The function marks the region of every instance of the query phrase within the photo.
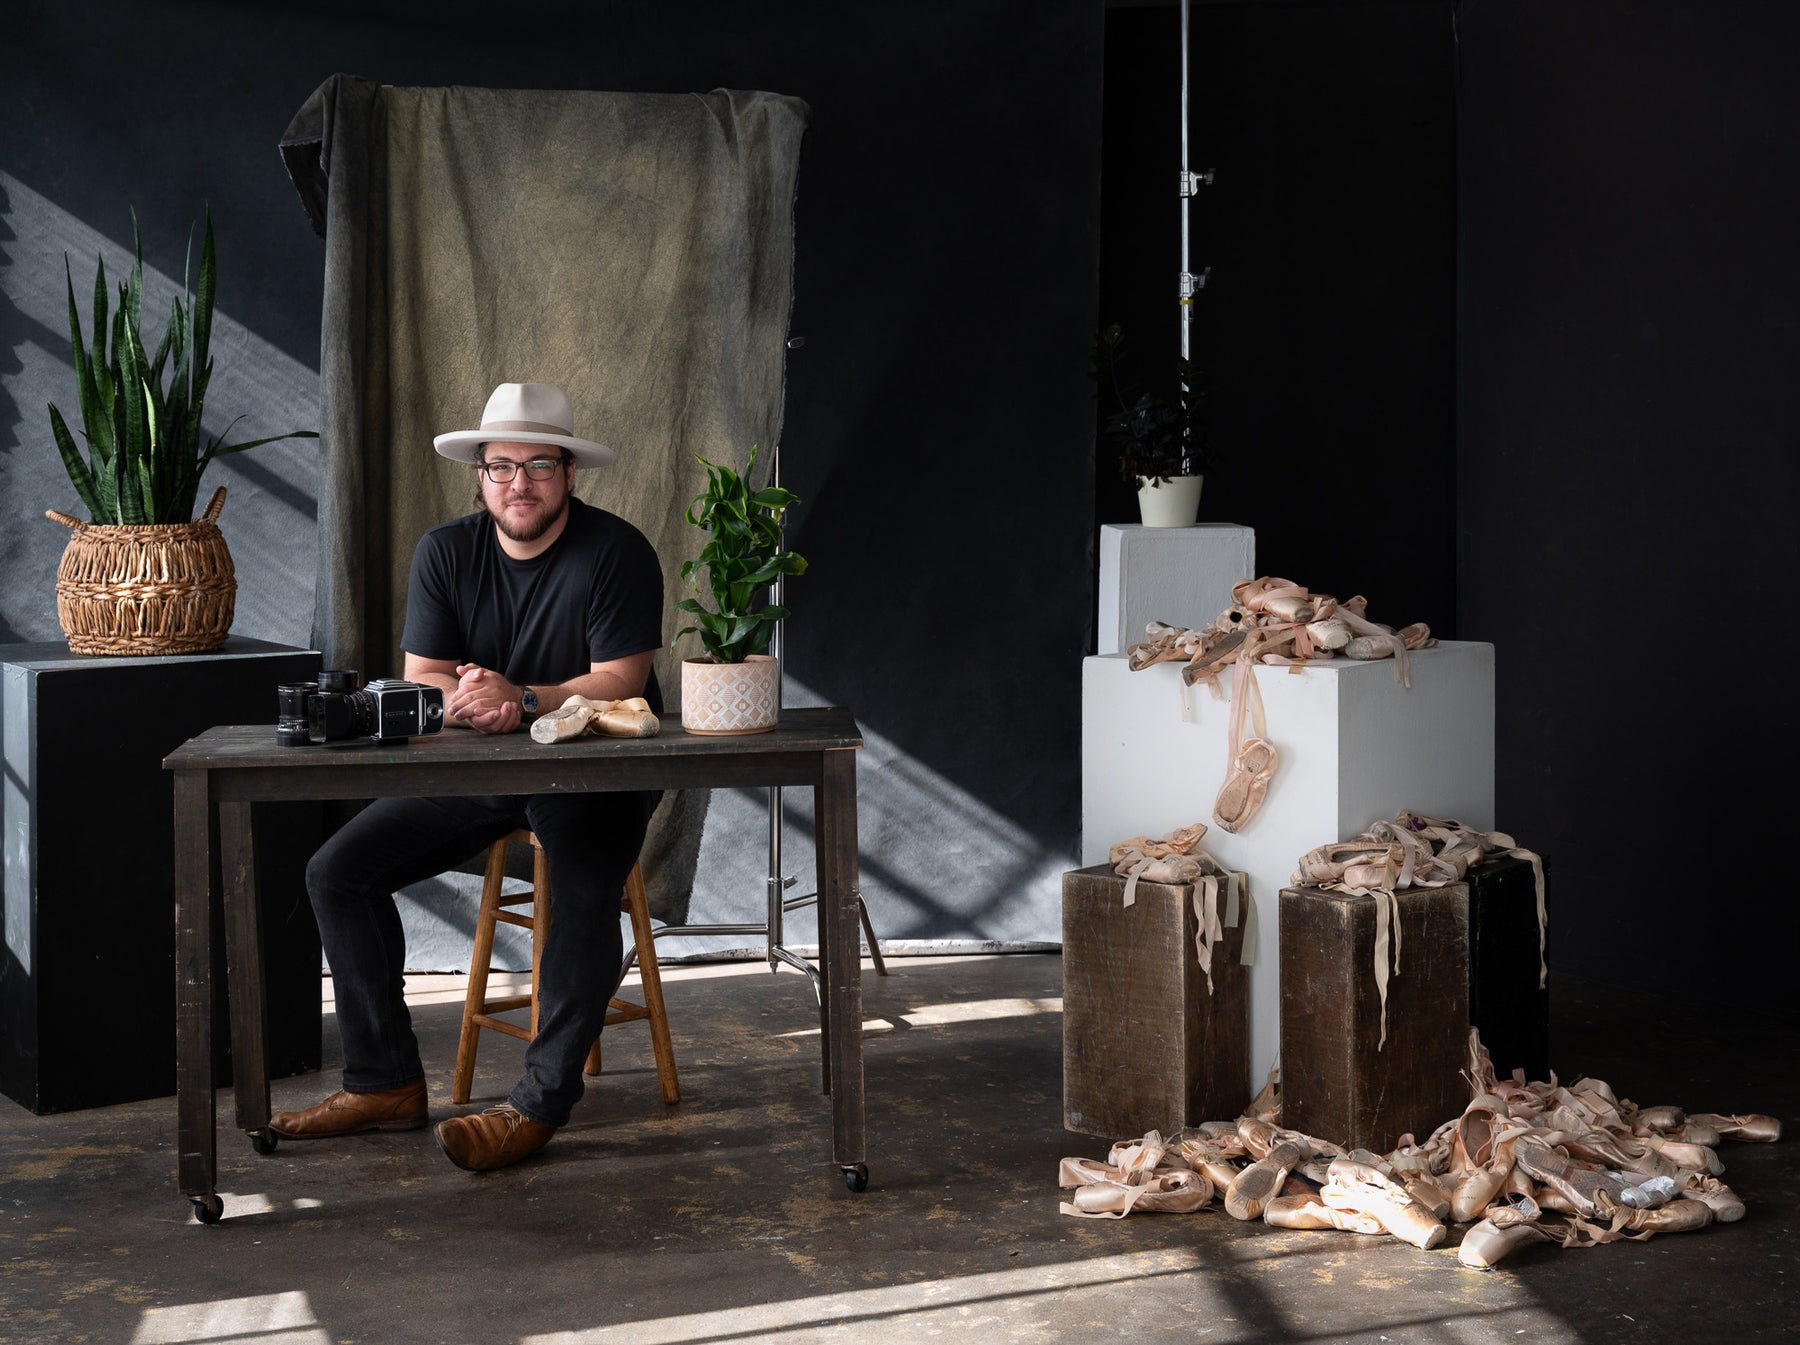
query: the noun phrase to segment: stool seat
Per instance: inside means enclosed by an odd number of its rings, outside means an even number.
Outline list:
[[[451,1095],[457,1105],[469,1101],[480,1030],[486,1028],[529,1042],[539,1027],[537,995],[544,937],[550,928],[550,888],[547,858],[534,832],[521,828],[494,842],[489,849],[474,936],[474,943]],[[643,1002],[623,999],[615,989],[604,1020],[605,1026],[637,1021],[648,1022],[663,1100],[672,1105],[680,1101],[679,1083],[665,1009],[641,866],[635,864],[625,882],[621,905],[631,922],[634,946],[618,973],[620,980],[635,958],[641,973]],[[491,997],[486,994],[496,928],[502,922],[532,933],[531,993]],[[503,891],[507,848],[510,843],[530,844],[533,851],[532,890],[509,895]],[[602,1039],[596,1037],[583,1068],[589,1076],[602,1073]],[[529,1026],[499,1016],[530,1008]],[[513,908],[530,903],[530,913]]]

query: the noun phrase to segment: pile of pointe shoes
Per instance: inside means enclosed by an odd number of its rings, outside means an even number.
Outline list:
[[[1240,582],[1233,589],[1233,604],[1202,629],[1181,628],[1153,620],[1146,627],[1147,640],[1127,647],[1128,666],[1135,671],[1166,661],[1182,661],[1184,683],[1211,682],[1234,663],[1301,664],[1341,656],[1362,661],[1395,657],[1403,671],[1405,652],[1435,645],[1426,623],[1414,623],[1397,629],[1366,618],[1367,599],[1359,595],[1343,601],[1281,578],[1264,577]]]
[[[1210,1122],[1164,1137],[1157,1131],[1113,1146],[1105,1163],[1085,1158],[1062,1159],[1058,1185],[1074,1190],[1061,1212],[1081,1217],[1120,1218],[1133,1211],[1193,1213],[1219,1202],[1232,1218],[1287,1228],[1387,1234],[1427,1251],[1445,1242],[1452,1225],[1466,1225],[1454,1247],[1461,1266],[1486,1270],[1525,1242],[1584,1247],[1737,1221],[1745,1214],[1743,1202],[1722,1182],[1721,1141],[1774,1142],[1782,1136],[1779,1119],[1760,1114],[1687,1113],[1675,1106],[1638,1107],[1595,1078],[1582,1079],[1570,1087],[1524,1080],[1523,1070],[1501,1082],[1472,1030],[1469,1106],[1420,1144],[1407,1135],[1393,1152],[1380,1156],[1279,1127],[1279,1087],[1274,1077],[1238,1120]]]
[[[1378,821],[1349,839],[1326,843],[1302,855],[1289,882],[1351,892],[1374,890],[1392,891],[1413,887],[1439,887],[1462,880],[1470,867],[1499,852],[1533,860],[1541,877],[1541,862],[1504,833],[1479,831],[1452,819],[1439,819],[1404,810],[1391,821]]]

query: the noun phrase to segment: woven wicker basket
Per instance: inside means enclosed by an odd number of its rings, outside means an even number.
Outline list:
[[[224,645],[234,617],[236,585],[234,566],[217,521],[227,491],[220,485],[200,518],[188,524],[97,525],[51,509],[46,517],[73,530],[60,562],[56,587],[58,617],[72,654],[149,655],[212,651]]]

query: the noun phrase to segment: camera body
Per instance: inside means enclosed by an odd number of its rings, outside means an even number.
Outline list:
[[[444,719],[444,693],[440,688],[395,678],[373,679],[359,690],[348,692],[320,692],[308,698],[309,741],[316,744],[355,738],[367,738],[375,742],[403,741],[413,736],[441,731]]]

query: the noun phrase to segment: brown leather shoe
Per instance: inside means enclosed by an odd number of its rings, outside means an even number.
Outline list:
[[[503,1104],[477,1114],[450,1118],[438,1124],[435,1133],[439,1146],[453,1164],[468,1171],[485,1171],[509,1166],[535,1153],[545,1145],[554,1133],[555,1127],[528,1119],[509,1105]]]
[[[269,1121],[269,1128],[282,1137],[292,1139],[332,1138],[371,1131],[402,1131],[423,1128],[428,1122],[426,1084],[421,1080],[394,1089],[357,1093],[338,1091],[310,1109],[278,1113]]]

